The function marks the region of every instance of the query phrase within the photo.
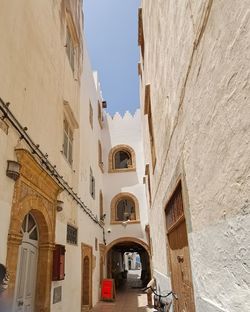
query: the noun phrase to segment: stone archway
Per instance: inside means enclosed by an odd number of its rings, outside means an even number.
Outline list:
[[[113,241],[108,245],[106,247],[105,252],[107,267],[107,278],[114,278],[116,282],[116,286],[119,287],[117,280],[121,279],[122,273],[123,271],[126,276],[124,269],[124,259],[123,261],[124,254],[132,248],[134,251],[139,253],[141,259],[143,259],[141,275],[141,279],[143,284],[147,284],[150,279],[152,275],[151,266],[151,256],[149,247],[147,243],[137,238],[131,237],[122,237]]]
[[[27,151],[23,149],[16,150],[17,158],[21,166],[20,176],[15,184],[11,214],[11,218],[8,236],[7,261],[7,266],[10,276],[8,295],[13,298],[15,288],[17,269],[17,264],[19,247],[22,241],[21,228],[23,220],[28,213],[32,213],[36,220],[40,235],[38,249],[38,261],[35,306],[35,311],[42,311],[46,312],[50,311],[51,280],[52,272],[53,251],[55,244],[56,201],[60,188],[56,183],[36,161],[32,155]]]
[[[112,247],[120,243],[124,243],[126,242],[130,243],[135,243],[141,245],[147,252],[150,257],[150,250],[148,244],[142,240],[138,239],[139,238],[129,237],[122,237],[117,239],[116,239],[111,242],[111,243],[106,246],[105,251],[106,256],[107,254]]]

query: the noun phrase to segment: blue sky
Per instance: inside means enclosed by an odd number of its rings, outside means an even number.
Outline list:
[[[133,113],[139,106],[139,86],[137,68],[139,56],[137,40],[137,20],[138,8],[140,4],[140,0],[84,0],[84,25],[88,48],[93,70],[97,70],[98,72],[104,99],[107,101],[109,113],[113,114],[117,111],[123,114],[127,110]]]

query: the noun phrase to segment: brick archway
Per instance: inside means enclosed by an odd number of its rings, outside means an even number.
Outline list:
[[[23,149],[16,150],[17,158],[21,166],[20,176],[15,184],[11,214],[11,218],[8,236],[7,261],[6,262],[10,277],[8,294],[13,300],[16,280],[19,247],[22,242],[21,228],[23,220],[28,213],[31,213],[35,219],[38,227],[39,235],[37,278],[35,304],[35,311],[42,311],[46,312],[50,311],[51,285],[53,251],[55,244],[56,201],[60,188],[52,178],[40,166],[29,152]]]

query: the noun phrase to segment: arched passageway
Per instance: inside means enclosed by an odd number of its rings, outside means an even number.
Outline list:
[[[113,242],[107,247],[106,255],[107,263],[107,277],[115,280],[116,290],[127,288],[142,288],[148,283],[151,278],[150,256],[147,244],[137,239],[129,238],[123,238]]]

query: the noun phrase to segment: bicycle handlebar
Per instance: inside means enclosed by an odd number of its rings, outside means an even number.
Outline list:
[[[165,295],[161,295],[156,293],[156,291],[151,287],[153,286],[150,286],[143,289],[144,292],[149,289],[151,289],[154,294],[160,298],[165,298],[171,295],[172,294],[175,299],[178,300],[178,298],[177,294],[172,291],[171,291]]]

